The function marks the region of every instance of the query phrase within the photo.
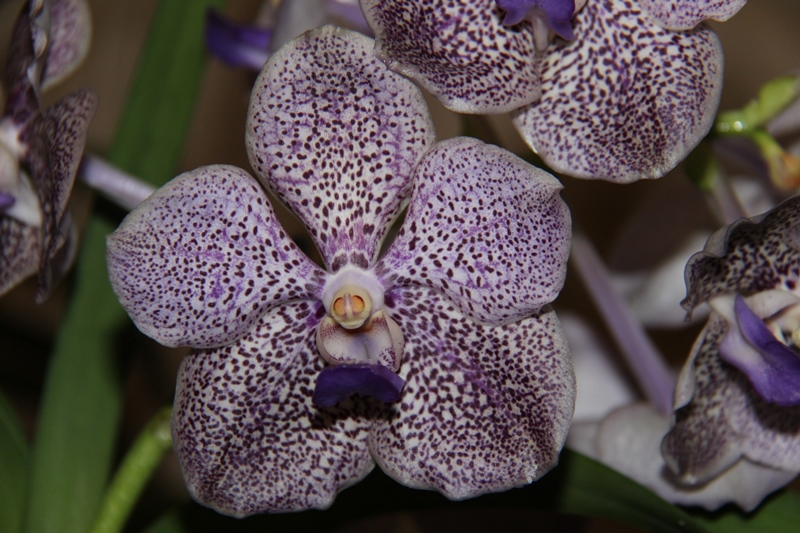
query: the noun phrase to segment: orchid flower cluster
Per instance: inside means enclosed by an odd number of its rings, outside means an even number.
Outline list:
[[[221,162],[185,171],[155,191],[83,151],[97,98],[89,90],[78,90],[46,107],[40,93],[74,71],[88,51],[91,23],[83,0],[28,0],[17,20],[3,80],[5,103],[0,125],[0,295],[37,273],[37,302],[43,302],[73,262],[79,240],[66,203],[78,174],[89,187],[114,179],[128,213],[105,241],[106,266],[113,295],[140,332],[166,347],[189,348],[178,370],[169,434],[187,489],[197,502],[230,517],[329,508],[339,494],[377,468],[405,487],[436,491],[454,501],[529,485],[557,467],[565,446],[604,463],[674,503],[714,510],[732,502],[749,512],[800,473],[800,196],[794,196],[795,156],[772,137],[800,99],[800,82],[783,80],[742,111],[718,115],[723,73],[722,44],[706,21],[726,22],[747,0],[302,0],[265,3],[263,21],[251,27],[209,10],[204,34],[208,50],[227,64],[257,69],[243,128],[250,171]],[[574,232],[559,176],[624,184],[663,177],[688,158],[685,172],[709,194],[722,222],[701,251],[672,262],[685,272],[685,297],[650,275],[644,304],[680,306],[691,317],[708,317],[680,372],[665,363],[643,328],[644,315],[624,300],[587,237]],[[599,341],[569,314],[555,317],[570,258],[648,401],[644,401],[612,371],[584,371],[605,363]],[[759,192],[772,194],[770,210],[748,218],[711,148],[735,146],[747,141],[782,193],[758,181]],[[429,103],[459,114],[503,116],[527,149],[523,155],[466,135],[438,140]],[[295,216],[311,239],[308,247],[280,220],[279,203]]]

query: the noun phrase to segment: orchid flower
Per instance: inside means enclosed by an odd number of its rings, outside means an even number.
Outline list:
[[[372,54],[373,40],[355,32],[326,26],[293,40],[270,57],[253,87],[245,141],[257,181],[242,169],[221,165],[200,168],[177,177],[132,211],[108,241],[108,261],[113,288],[138,328],[163,344],[193,346],[179,373],[173,419],[174,444],[189,490],[199,502],[232,516],[328,507],[338,492],[362,479],[376,465],[405,486],[437,490],[455,500],[529,484],[555,465],[574,409],[574,376],[561,328],[550,306],[564,282],[571,221],[555,178],[499,148],[465,137],[435,143],[432,123],[420,91],[408,80],[390,71]],[[304,222],[324,261],[324,270],[307,259],[279,226],[262,185],[284,202]],[[381,256],[381,244],[406,203],[409,208],[397,237]]]
[[[74,254],[74,232],[66,206],[78,168],[85,143],[86,132],[96,104],[95,96],[87,90],[74,91],[44,111],[40,108],[39,93],[72,72],[83,59],[88,49],[90,26],[88,7],[82,0],[32,0],[26,4],[16,21],[9,58],[3,77],[3,85],[7,98],[0,124],[0,294],[5,293],[25,278],[38,271],[37,301],[41,302],[47,297],[54,282],[71,264]]]
[[[416,80],[450,109],[464,113],[489,114],[511,112],[516,127],[527,143],[553,169],[576,177],[604,179],[621,183],[660,177],[682,160],[711,129],[721,93],[723,57],[718,37],[700,21],[707,19],[725,20],[745,4],[745,0],[679,2],[660,0],[477,0],[469,2],[446,0],[360,0],[366,19],[376,35],[376,54],[395,70]],[[544,48],[553,35],[558,36]]]
[[[675,397],[675,420],[672,428],[663,440],[662,451],[667,463],[681,481],[693,484],[707,483],[723,472],[744,463],[771,470],[773,479],[786,483],[800,471],[800,357],[796,349],[800,322],[798,284],[800,273],[800,246],[798,220],[800,197],[792,197],[761,217],[741,220],[711,236],[703,252],[694,255],[686,267],[687,295],[682,305],[689,312],[706,300],[713,310],[706,326],[698,338],[680,375]]]

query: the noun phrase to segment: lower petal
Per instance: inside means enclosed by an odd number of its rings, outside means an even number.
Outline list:
[[[508,325],[493,327],[480,325],[466,318],[436,292],[425,289],[403,289],[390,294],[393,303],[390,310],[407,340],[400,375],[407,383],[399,402],[385,407],[383,416],[375,417],[370,434],[370,449],[383,470],[402,484],[416,488],[434,489],[455,500],[506,490],[533,482],[556,465],[573,412],[575,391],[574,374],[561,328],[553,311],[546,308],[542,313]]]
[[[367,424],[355,400],[341,402],[335,408],[319,409],[312,404],[315,381],[324,364],[318,354],[314,340],[319,304],[295,301],[272,309],[248,336],[234,344],[220,348],[195,352],[184,360],[179,376],[173,418],[173,434],[176,450],[188,488],[197,501],[227,515],[242,516],[265,512],[280,512],[329,507],[338,492],[363,478],[375,466],[367,448]]]

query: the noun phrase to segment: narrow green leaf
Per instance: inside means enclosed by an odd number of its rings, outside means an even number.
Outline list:
[[[12,405],[0,393],[0,531],[10,533],[17,533],[21,531],[24,514],[25,497],[28,481],[29,455],[28,445],[25,440],[23,431]]]
[[[789,490],[785,490],[770,497],[757,509],[749,514],[736,509],[727,508],[720,512],[714,513],[697,513],[696,520],[705,524],[710,531],[724,533],[779,532],[797,531],[800,526],[800,495]]]
[[[94,215],[83,237],[73,298],[58,337],[48,373],[34,451],[26,526],[29,533],[84,533],[92,523],[109,476],[121,404],[121,389],[116,370],[116,335],[127,323],[127,318],[116,299],[108,281],[105,259],[105,237],[117,225]],[[219,5],[222,1],[163,0],[158,8],[130,97],[111,152],[111,162],[128,172],[156,183],[164,182],[172,176],[194,103],[202,70],[203,44],[202,38],[203,14],[208,5]]]

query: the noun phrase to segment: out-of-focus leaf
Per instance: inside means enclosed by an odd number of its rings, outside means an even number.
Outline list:
[[[21,530],[24,513],[25,497],[28,482],[29,452],[20,423],[12,406],[2,394],[0,394],[0,531],[10,533],[17,533]]]
[[[725,533],[778,532],[797,531],[800,527],[800,495],[789,490],[784,490],[768,498],[761,506],[751,513],[745,513],[737,509],[727,508],[720,512],[714,513],[697,513],[696,520],[705,524],[708,529],[714,532]]]
[[[109,285],[105,260],[105,237],[116,225],[96,215],[91,219],[83,237],[73,298],[58,338],[48,373],[32,461],[31,487],[26,525],[30,533],[84,533],[92,523],[109,477],[121,401],[121,389],[116,370],[117,356],[115,341],[119,330],[128,322]],[[158,8],[130,97],[111,152],[111,162],[128,172],[159,184],[173,175],[197,91],[203,64],[203,13],[209,5],[221,5],[221,1],[163,0]]]

